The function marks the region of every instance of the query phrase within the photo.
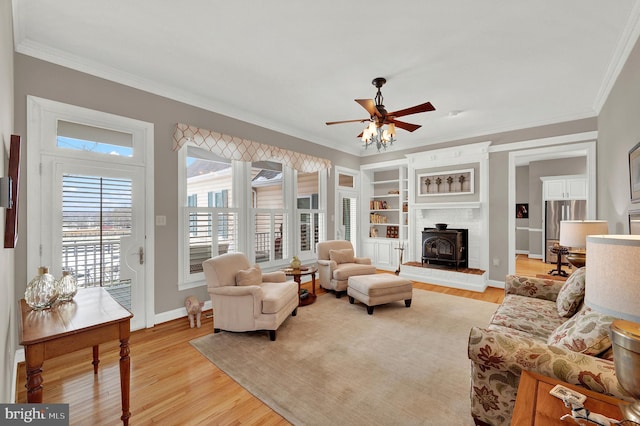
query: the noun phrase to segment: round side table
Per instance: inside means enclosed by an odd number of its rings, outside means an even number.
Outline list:
[[[305,306],[314,303],[317,297],[315,293],[316,278],[315,277],[317,270],[318,270],[316,266],[304,266],[299,269],[286,268],[282,271],[288,276],[292,276],[295,282],[298,284],[300,297],[299,306]],[[301,281],[302,277],[310,274],[312,281],[312,291],[303,298],[300,292]]]

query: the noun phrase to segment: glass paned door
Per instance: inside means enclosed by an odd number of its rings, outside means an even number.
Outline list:
[[[103,287],[120,303],[134,314],[132,328],[139,328],[144,325],[145,311],[145,184],[143,168],[126,166],[107,166],[99,162],[86,162],[71,160],[49,162],[45,155],[43,176],[51,175],[49,191],[43,192],[42,206],[51,206],[51,210],[42,213],[42,218],[48,222],[43,238],[43,247],[51,247],[51,252],[45,251],[42,259],[48,259],[56,276],[68,269],[77,277],[79,287]]]
[[[338,195],[339,201],[339,222],[336,231],[336,237],[339,239],[343,239],[352,242],[353,246],[357,248],[357,232],[358,228],[357,217],[357,206],[358,200],[356,195],[346,191],[339,191]]]

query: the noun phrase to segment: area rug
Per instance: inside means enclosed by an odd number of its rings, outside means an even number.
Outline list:
[[[265,332],[233,333],[224,331],[194,339],[190,343],[212,362],[250,392],[295,425],[473,425],[470,413],[470,362],[467,357],[467,344],[470,327],[487,325],[496,308],[496,304],[422,290],[414,289],[412,305],[407,309],[402,301],[376,307],[373,315],[368,315],[365,306],[357,302],[351,306],[346,296],[339,299],[330,294],[320,295],[314,304],[299,308],[297,317],[289,317],[277,331],[277,341],[271,342]]]

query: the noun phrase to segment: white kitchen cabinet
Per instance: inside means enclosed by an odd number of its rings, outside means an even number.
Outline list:
[[[569,176],[542,177],[543,185],[543,196],[544,200],[584,199],[588,199],[588,181],[585,175],[572,175]]]

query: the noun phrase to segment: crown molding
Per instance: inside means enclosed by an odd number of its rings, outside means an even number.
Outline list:
[[[97,62],[88,60],[79,56],[26,39],[20,40],[16,38],[16,52],[84,73],[183,103],[277,132],[281,133],[350,154],[360,156],[360,146],[345,144],[338,141],[331,141],[309,134],[291,126],[286,126],[269,120],[262,116],[256,115],[228,104],[223,103],[166,85],[160,84],[155,81],[116,69]],[[16,30],[15,34],[19,34],[21,30]]]
[[[639,39],[640,35],[640,2],[636,2],[630,14],[626,25],[621,35],[615,51],[605,73],[604,78],[595,99],[593,108],[598,115],[602,109],[622,70],[627,61],[632,50]]]

